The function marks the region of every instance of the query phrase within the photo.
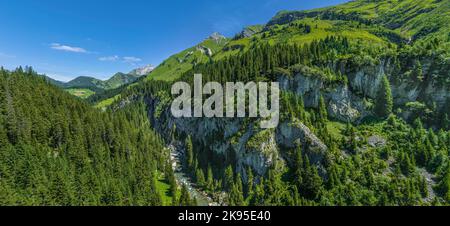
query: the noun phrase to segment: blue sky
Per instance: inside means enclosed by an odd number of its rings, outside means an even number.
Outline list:
[[[169,56],[196,44],[216,31],[231,37],[246,26],[265,23],[280,10],[296,10],[316,8],[342,3],[346,0],[215,0],[167,0],[161,1],[137,0],[13,0],[0,0],[0,65],[11,70],[20,65],[29,65],[39,72],[59,80],[67,81],[78,76],[91,76],[105,80],[117,72],[127,72],[137,67],[149,64],[157,65]]]

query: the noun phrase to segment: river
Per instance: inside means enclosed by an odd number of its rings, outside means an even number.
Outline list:
[[[197,201],[198,206],[208,206],[215,205],[212,199],[198,189],[196,187],[189,176],[185,173],[183,169],[183,165],[182,156],[183,156],[182,151],[174,145],[170,145],[169,148],[171,152],[171,158],[173,165],[172,165],[174,172],[175,178],[177,181],[179,185],[186,185],[190,194],[191,198],[195,198]]]

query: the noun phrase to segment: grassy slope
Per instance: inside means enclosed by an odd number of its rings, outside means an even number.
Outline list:
[[[307,14],[311,15],[316,14],[322,14],[326,12],[342,15],[351,15],[394,30],[406,36],[411,37],[420,34],[422,32],[425,37],[435,32],[440,35],[447,35],[449,31],[447,24],[450,19],[450,2],[447,0],[359,0],[336,6],[324,8],[305,11],[286,11],[278,14],[271,21],[281,21],[282,18],[286,18],[293,15],[297,17]]]
[[[198,46],[203,46],[212,50],[213,54],[221,50],[224,45],[226,44],[227,40],[221,40],[218,42],[208,39],[198,45],[183,51],[170,57],[166,60],[151,73],[148,79],[161,80],[169,81],[177,78],[183,73],[191,69],[195,64],[208,62],[211,58],[204,53],[197,49]]]
[[[386,45],[387,41],[369,32],[369,27],[358,27],[354,23],[341,21],[320,20],[311,18],[303,18],[305,19],[300,19],[290,24],[270,26],[263,32],[259,33],[249,38],[245,38],[231,41],[226,45],[225,50],[220,52],[214,56],[214,60],[219,60],[225,57],[239,53],[239,52],[248,50],[253,45],[257,45],[263,43],[276,44],[280,43],[295,44],[302,44],[309,43],[315,40],[320,40],[332,35],[346,37],[351,41],[360,41],[369,42],[373,45]],[[295,26],[299,24],[303,24],[311,26],[312,29],[310,33],[305,33]],[[232,48],[240,45],[240,49]]]
[[[100,101],[94,105],[95,108],[100,109],[104,109],[112,104],[117,100],[120,99],[121,96],[120,95],[116,95],[116,96]]]
[[[95,94],[95,92],[89,89],[75,88],[66,89],[66,91],[70,93],[70,94],[80,98],[85,99]]]
[[[295,22],[298,24],[309,24],[312,28],[312,33],[306,34],[288,25],[283,25],[271,27],[268,31],[256,34],[252,37],[243,38],[230,41],[225,45],[222,43],[218,44],[211,40],[207,40],[199,45],[208,47],[212,50],[214,54],[212,58],[215,60],[219,60],[229,56],[234,55],[247,50],[253,45],[264,43],[274,44],[279,43],[300,44],[309,43],[314,40],[323,39],[331,35],[343,36],[347,37],[351,40],[362,40],[370,42],[374,45],[379,44],[387,44],[384,40],[363,29],[354,27],[349,27],[346,29],[339,29],[343,22],[335,21],[317,20],[310,18],[299,20]],[[165,61],[151,73],[148,79],[171,81],[177,79],[185,72],[191,69],[195,63],[206,63],[210,58],[193,47],[172,56]]]
[[[174,196],[170,195],[170,185],[167,183],[163,174],[160,174],[156,181],[156,187],[157,189],[160,193],[163,203],[164,206],[171,206],[173,202],[173,197]]]

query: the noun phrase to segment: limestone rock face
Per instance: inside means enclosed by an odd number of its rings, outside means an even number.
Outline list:
[[[362,99],[352,93],[347,85],[343,84],[339,84],[334,87],[325,87],[324,82],[317,78],[307,76],[301,74],[297,74],[292,79],[285,76],[280,77],[279,81],[281,89],[293,92],[299,95],[303,96],[304,103],[306,107],[318,108],[319,102],[321,94],[324,98],[327,105],[329,115],[334,118],[343,121],[355,122],[363,117],[367,116],[370,112],[366,110]]]
[[[210,57],[213,55],[213,51],[211,49],[204,46],[197,46],[197,48],[196,49],[201,52],[201,53],[206,55]]]
[[[221,34],[217,32],[215,32],[209,36],[208,39],[213,40],[218,43],[221,42],[221,41],[226,39],[226,37]]]
[[[311,162],[318,165],[322,164],[326,157],[328,148],[316,135],[312,133],[310,129],[302,123],[298,121],[294,122],[285,122],[281,124],[278,128],[277,133],[277,138],[278,144],[285,148],[294,149],[302,146],[302,151],[308,156]]]
[[[289,159],[286,160],[279,148],[296,148],[296,142],[301,142],[304,150],[309,156],[312,162],[318,164],[322,164],[326,156],[327,147],[302,123],[296,123],[288,122],[282,123],[275,129],[268,130],[260,129],[258,120],[247,120],[239,118],[174,118],[170,112],[170,108],[166,108],[161,114],[155,114],[158,105],[160,104],[158,98],[147,98],[146,101],[149,107],[148,114],[151,120],[152,126],[161,134],[163,138],[170,139],[172,130],[171,128],[175,128],[178,134],[183,134],[190,135],[194,142],[203,146],[211,151],[218,157],[225,159],[229,158],[230,154],[234,157],[235,165],[238,172],[245,176],[246,171],[249,167],[258,175],[262,176],[266,174],[269,168],[273,166],[284,167],[286,163]]]
[[[369,65],[358,68],[352,73],[351,71],[349,74],[349,81],[350,85],[354,90],[359,92],[363,95],[372,98],[376,98],[383,76],[389,72],[389,63],[383,60],[377,65]]]

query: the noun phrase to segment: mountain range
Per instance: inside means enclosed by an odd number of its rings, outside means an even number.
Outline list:
[[[53,79],[49,78],[48,79],[51,83],[62,88],[67,89],[71,89],[75,88],[82,89],[92,89],[92,91],[105,90],[115,89],[121,86],[132,83],[138,80],[140,77],[145,76],[152,72],[154,68],[151,64],[143,67],[135,69],[128,73],[119,72],[114,75],[108,80],[102,80],[91,77],[85,76],[81,76],[74,79],[68,82],[57,81]]]

